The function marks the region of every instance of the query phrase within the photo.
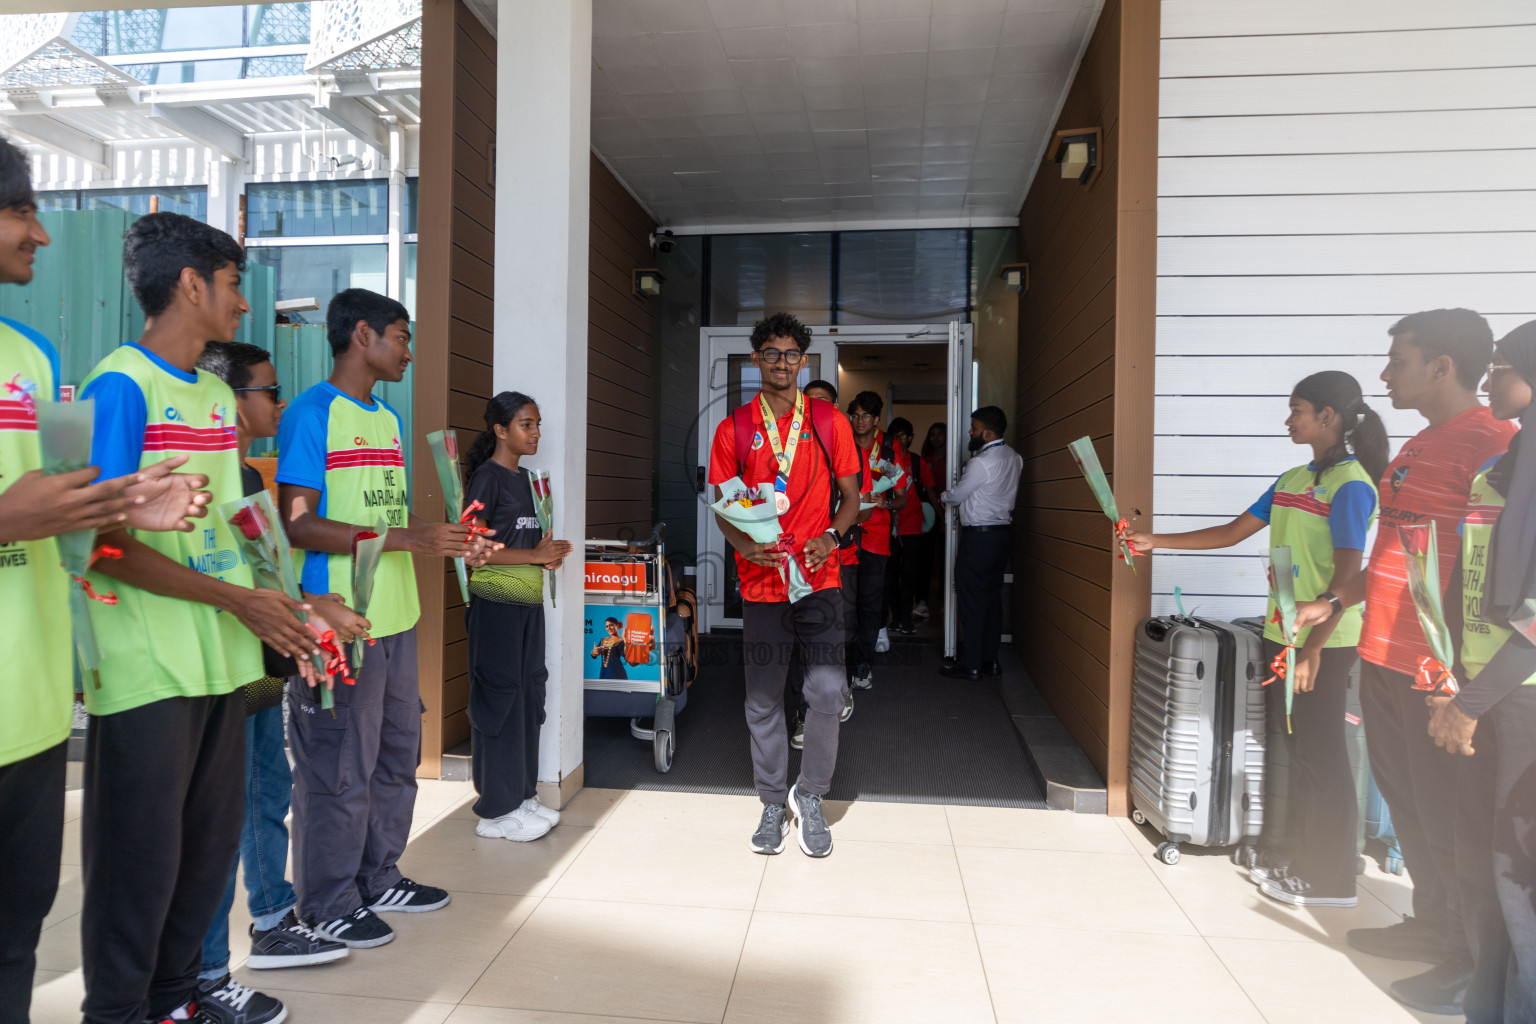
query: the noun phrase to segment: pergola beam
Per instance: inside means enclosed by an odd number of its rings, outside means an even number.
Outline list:
[[[318,116],[372,148],[382,157],[387,157],[389,149],[388,137],[383,123],[377,114],[357,99],[330,92],[322,92],[313,101],[313,110]]]
[[[172,107],[152,102],[147,111],[149,118],[237,163],[243,163],[247,160],[248,141],[245,135],[220,118],[193,107]]]
[[[40,114],[7,115],[4,123],[10,132],[26,140],[87,163],[104,172],[109,172],[111,160],[110,147],[101,140],[64,124],[49,116]]]

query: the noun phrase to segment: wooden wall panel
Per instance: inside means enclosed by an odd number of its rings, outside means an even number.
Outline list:
[[[1125,812],[1130,668],[1134,628],[1147,603],[1145,583],[1116,563],[1107,526],[1064,448],[1085,433],[1093,438],[1123,504],[1151,504],[1150,440],[1152,421],[1152,303],[1155,299],[1156,92],[1157,88],[1158,0],[1110,0],[1106,2],[1055,127],[1061,129],[1100,127],[1103,139],[1098,176],[1088,188],[1062,177],[1047,153],[1020,210],[1020,259],[1030,262],[1031,288],[1020,300],[1020,350],[1014,443],[1026,460],[1016,512],[1014,565],[1028,585],[1015,588],[1013,633],[1036,686],[1108,781],[1110,813]]]
[[[653,301],[633,294],[632,269],[655,266],[648,235],[655,230],[655,222],[594,155],[591,162],[589,312],[587,537],[648,536],[652,524],[655,477],[655,322]]]
[[[438,520],[444,517],[443,497],[423,435],[441,427],[456,428],[464,445],[481,426],[483,409],[491,390],[494,248],[494,189],[489,180],[489,149],[494,140],[496,41],[459,0],[426,0],[423,11],[422,131],[415,406],[418,431],[413,467],[413,511],[423,519]],[[420,775],[440,776],[442,754],[468,738],[468,678],[462,602],[453,570],[439,558],[417,560],[417,574],[423,612],[418,631],[418,661],[422,701],[426,706]]]

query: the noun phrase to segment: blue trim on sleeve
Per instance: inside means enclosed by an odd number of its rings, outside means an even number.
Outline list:
[[[1334,547],[1360,551],[1364,552],[1372,515],[1376,509],[1377,495],[1374,487],[1362,480],[1352,480],[1344,483],[1336,490],[1330,506],[1329,525]]]
[[[1248,508],[1247,512],[1267,524],[1271,522],[1273,503],[1279,480],[1277,479],[1262,496]]]
[[[96,377],[87,386],[79,397],[95,401],[91,462],[101,470],[99,480],[109,480],[138,472],[142,460],[144,437],[147,426],[147,404],[139,383],[125,373],[109,372]]]
[[[277,482],[324,491],[326,457],[330,407],[336,396],[335,390],[323,382],[312,387],[296,398],[284,413],[279,429]]]
[[[50,365],[53,377],[53,400],[57,401],[59,397],[59,386],[61,382],[61,362],[57,350],[50,340],[34,328],[7,317],[0,317],[0,322],[10,327],[33,343],[44,355]]]

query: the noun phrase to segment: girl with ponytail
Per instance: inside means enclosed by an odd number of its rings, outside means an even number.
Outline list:
[[[540,804],[536,797],[539,730],[545,719],[546,664],[543,595],[544,569],[554,569],[572,551],[572,543],[541,534],[529,473],[519,465],[522,457],[537,454],[540,437],[539,408],[528,395],[504,391],[487,402],[485,428],[468,451],[466,501],[481,503],[478,524],[490,527],[505,546],[473,572],[466,618],[471,689],[469,715],[472,732],[472,777],[479,798],[473,808],[480,819],[475,830],[483,837],[527,841],[542,837],[559,821],[559,813]]]
[[[1376,480],[1388,461],[1388,439],[1378,415],[1366,405],[1358,382],[1346,372],[1326,371],[1307,376],[1292,389],[1286,426],[1291,442],[1312,448],[1312,460],[1286,471],[1251,508],[1227,524],[1182,534],[1131,533],[1130,539],[1140,553],[1157,549],[1204,550],[1231,547],[1269,526],[1271,547],[1291,548],[1297,600],[1332,599],[1332,590],[1359,573],[1367,535],[1377,512]],[[1355,906],[1356,825],[1358,810],[1345,733],[1346,697],[1361,627],[1361,610],[1357,605],[1310,629],[1298,631],[1295,677],[1266,687],[1269,716],[1284,721],[1284,686],[1293,686],[1292,732],[1270,731],[1282,737],[1289,755],[1290,820],[1297,835],[1293,850],[1277,849],[1269,819],[1259,841],[1265,866],[1254,867],[1250,877],[1267,897],[1295,906]],[[1272,598],[1266,611],[1265,656],[1271,662],[1286,643]],[[1266,789],[1274,793],[1278,780],[1266,780]]]

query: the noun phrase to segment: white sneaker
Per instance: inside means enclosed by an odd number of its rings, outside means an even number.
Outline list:
[[[876,653],[887,653],[890,649],[890,642],[887,629],[882,627],[879,631],[876,643],[874,648]]]
[[[914,617],[923,618],[927,618],[931,615],[926,601],[918,601],[914,607],[912,613]]]
[[[554,826],[545,818],[521,807],[495,819],[481,819],[476,826],[476,831],[479,836],[487,838],[501,838],[517,842],[525,842],[539,839],[548,833]]]
[[[560,812],[541,804],[535,796],[524,801],[519,810],[531,813],[549,822],[552,827],[558,825],[560,821]]]

